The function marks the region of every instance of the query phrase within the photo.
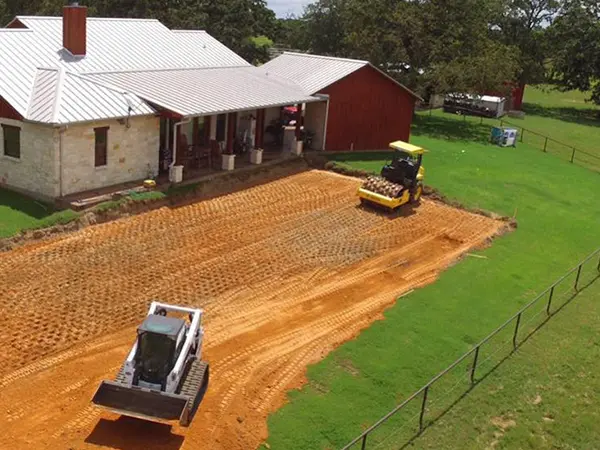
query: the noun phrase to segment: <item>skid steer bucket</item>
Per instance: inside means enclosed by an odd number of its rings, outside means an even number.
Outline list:
[[[151,390],[134,386],[130,387],[121,383],[109,381],[103,381],[96,392],[92,400],[95,405],[119,414],[130,416],[153,421],[165,421],[179,420],[183,425],[188,423],[188,397],[184,396]]]

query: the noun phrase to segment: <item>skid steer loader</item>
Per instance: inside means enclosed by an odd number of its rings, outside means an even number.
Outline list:
[[[394,150],[392,161],[381,169],[381,176],[370,176],[358,190],[358,195],[362,204],[370,204],[380,206],[392,211],[407,203],[418,203],[422,195],[425,170],[422,164],[422,157],[425,151],[424,149],[402,141],[396,141],[389,144],[390,148]]]
[[[152,302],[146,317],[137,330],[137,338],[128,356],[114,381],[103,380],[92,399],[93,404],[104,409],[120,414],[158,422],[178,420],[183,427],[189,425],[207,389],[209,377],[209,364],[201,360],[201,351],[204,332],[201,323],[203,310]],[[188,314],[188,320],[180,318]]]

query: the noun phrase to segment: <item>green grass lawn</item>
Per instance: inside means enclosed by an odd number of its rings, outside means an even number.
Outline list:
[[[308,368],[308,383],[303,389],[289,393],[290,403],[269,417],[269,444],[272,449],[332,449],[341,447],[407,397],[501,323],[578,261],[600,245],[600,204],[597,200],[600,183],[599,174],[524,145],[513,148],[500,148],[486,144],[489,127],[475,123],[458,126],[455,118],[434,115],[430,118],[421,116],[415,123],[411,141],[431,150],[425,157],[426,183],[469,206],[482,208],[518,218],[518,230],[497,240],[492,246],[479,254],[485,258],[468,258],[444,272],[438,281],[403,298],[385,313],[385,320],[375,323],[356,339],[341,346],[322,361]],[[384,162],[385,154],[339,155],[334,158],[358,168],[377,171]],[[369,449],[386,436],[381,434],[373,437]],[[349,362],[355,367],[358,375],[347,373]]]
[[[537,448],[542,449],[587,449],[598,448],[600,436],[598,399],[600,395],[600,377],[597,370],[600,357],[600,336],[597,331],[600,320],[600,281],[597,281],[548,322],[541,331],[528,340],[517,352],[494,371],[469,394],[414,442],[414,448],[445,449],[479,449],[486,448],[505,449]]]
[[[54,225],[68,222],[77,217],[77,213],[71,210],[56,211],[53,206],[5,189],[0,188],[0,238],[8,237],[18,233],[22,230],[48,227]]]
[[[600,158],[600,107],[585,101],[588,95],[578,91],[560,92],[552,90],[547,87],[527,86],[523,106],[526,116],[523,121],[511,119],[516,124],[523,122],[524,127],[596,156]],[[554,142],[548,142],[548,151],[559,153],[568,159],[571,155],[571,148]],[[582,153],[575,152],[576,161],[589,164],[600,170],[600,159],[593,158]],[[544,138],[525,133],[525,140],[533,146],[544,147]]]

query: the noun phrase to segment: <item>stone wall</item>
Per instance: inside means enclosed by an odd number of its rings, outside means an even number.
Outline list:
[[[20,128],[20,158],[18,159],[4,155],[4,140],[2,127],[0,125],[0,186],[4,186],[25,192],[41,198],[48,199],[59,196],[58,169],[58,130],[50,126],[23,122],[0,117],[0,124],[15,126]]]
[[[149,116],[131,118],[129,122],[129,128],[115,120],[109,120],[69,126],[63,134],[62,161],[63,195],[70,194],[147,178],[149,174],[158,174],[158,168],[160,131],[158,117]],[[100,167],[95,167],[95,137],[94,128],[109,127],[107,149],[107,165]]]

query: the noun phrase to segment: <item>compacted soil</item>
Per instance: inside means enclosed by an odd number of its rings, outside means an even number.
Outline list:
[[[306,366],[323,358],[331,350],[373,323],[403,293],[433,281],[439,273],[468,250],[481,246],[503,230],[505,223],[426,199],[416,207],[407,207],[393,216],[360,207],[355,192],[361,181],[326,172],[310,171],[219,198],[177,208],[166,207],[151,212],[87,228],[0,254],[0,431],[0,449],[77,449],[90,448],[139,449],[251,449],[267,438],[266,416],[284,403],[286,390],[302,385]],[[136,325],[141,323],[151,300],[204,308],[205,339],[203,357],[212,365],[209,389],[190,428],[147,422],[106,413],[90,405],[90,400],[102,379],[113,379],[135,338]]]

